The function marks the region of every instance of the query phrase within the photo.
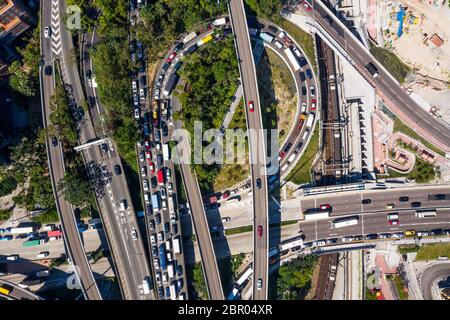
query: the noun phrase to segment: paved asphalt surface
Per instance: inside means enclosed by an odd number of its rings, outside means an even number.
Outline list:
[[[47,152],[49,163],[49,170],[51,174],[52,184],[55,196],[57,206],[63,228],[65,241],[72,263],[78,267],[80,282],[87,299],[92,300],[100,300],[102,299],[88,262],[86,258],[71,205],[64,199],[64,195],[60,192],[56,191],[56,186],[59,180],[63,178],[65,170],[63,156],[60,144],[53,146],[51,142],[47,140]],[[49,117],[50,111],[50,98],[55,89],[54,71],[51,76],[44,74],[43,69],[41,69],[41,89],[43,105],[43,114],[44,128],[50,123]],[[52,65],[54,59],[58,59],[63,62],[61,51],[56,56],[52,50],[51,40],[45,38],[42,30],[41,39],[41,54],[43,55],[44,65]],[[48,0],[41,3],[41,26],[47,26],[51,25],[52,17],[52,9],[57,13],[62,3]],[[62,27],[59,30],[53,27],[53,32],[54,36],[60,35],[62,40],[66,29]]]
[[[450,263],[446,262],[447,263],[438,263],[434,264],[423,271],[420,284],[424,300],[433,300],[432,288],[435,283],[446,278],[450,276]]]
[[[151,274],[131,197],[123,170],[123,166],[115,145],[110,140],[107,154],[100,152],[98,147],[93,147],[84,152],[88,160],[91,159],[101,165],[106,165],[109,176],[104,197],[98,197],[102,218],[107,235],[108,243],[111,249],[115,265],[121,285],[122,292],[125,299],[130,300],[155,298],[153,292],[149,295],[143,295],[142,280]],[[83,64],[85,89],[88,97],[94,97],[95,103],[90,109],[91,120],[95,126],[103,131],[102,122],[104,115],[104,109],[97,95],[97,91],[87,76],[87,71],[93,67],[92,71],[95,76],[95,69],[88,54],[86,54]],[[103,136],[103,132],[94,133],[90,120],[85,122],[84,132],[90,132],[86,140],[94,139],[99,136]],[[86,34],[85,40],[87,48],[93,47],[98,41],[96,34]],[[126,200],[128,206],[125,212],[120,211],[119,204],[122,199]],[[112,173],[116,164],[119,164],[122,169],[122,174],[118,175]],[[132,239],[131,232],[134,228],[139,236],[137,240]],[[82,94],[81,86],[78,91]]]
[[[180,169],[184,184],[185,190],[189,190],[186,194],[189,204],[198,244],[202,253],[201,257],[203,269],[208,290],[210,300],[224,300],[224,296],[219,273],[215,254],[204,209],[203,202],[196,175],[192,172],[190,164],[180,163]],[[191,151],[189,143],[187,143],[187,137],[184,135],[179,143],[183,144],[182,150],[190,155]],[[174,129],[180,129],[182,125],[178,121],[174,123]],[[177,99],[172,99],[173,103],[176,104]],[[196,190],[194,186],[198,187]]]
[[[262,300],[267,299],[268,281],[268,199],[267,200],[268,193],[266,167],[266,145],[264,140],[260,102],[257,83],[256,74],[252,51],[244,8],[242,0],[230,0],[229,5],[230,18],[235,38],[235,45],[239,61],[241,80],[243,86],[247,125],[247,129],[252,129],[256,134],[249,133],[249,144],[251,167],[251,175],[253,190],[253,196],[254,224],[253,281],[253,296],[254,300]],[[254,107],[254,112],[250,112],[248,105],[250,101],[253,101]],[[262,281],[262,288],[257,288],[257,281]],[[256,182],[259,178],[261,187],[257,189]],[[257,231],[261,228],[261,234]]]
[[[350,36],[350,31],[341,24],[338,23],[338,19],[335,15],[331,14],[333,21],[330,25],[324,18],[328,15],[325,5],[321,1],[311,0],[313,4],[313,10],[306,12],[341,45],[348,54],[354,61],[366,78],[372,79],[377,89],[386,97],[395,104],[402,114],[399,114],[400,118],[405,119],[409,119],[408,123],[415,124],[416,128],[420,128],[428,135],[421,134],[426,138],[434,137],[444,147],[446,151],[450,151],[450,128],[431,115],[417,104],[399,84],[399,83],[385,72],[380,63],[361,46],[355,38]],[[379,77],[373,79],[370,74],[365,68],[365,64],[371,62],[378,67]]]
[[[12,283],[7,281],[1,280],[0,281],[0,286],[8,286],[12,287],[12,289],[8,296],[13,298],[15,300],[42,300],[42,298],[41,298],[35,294]]]

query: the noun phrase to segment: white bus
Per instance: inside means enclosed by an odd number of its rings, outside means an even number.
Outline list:
[[[331,228],[338,228],[350,226],[358,224],[358,218],[356,217],[353,217],[349,218],[337,219],[331,222]]]
[[[280,245],[280,250],[283,251],[288,250],[295,247],[303,246],[303,240],[301,239],[296,239],[298,240],[291,241]]]
[[[436,216],[436,210],[417,210],[415,213],[415,217],[417,218],[434,217]]]
[[[322,211],[318,212],[310,212],[304,213],[304,219],[307,220],[313,220],[329,218],[329,211]]]
[[[292,49],[293,51],[292,47],[289,47],[284,50],[288,58],[294,69],[294,72],[296,72],[301,68],[297,60],[294,55]]]
[[[238,288],[247,280],[249,279],[253,272],[253,270],[252,268],[248,268],[241,277],[237,280],[236,284]]]

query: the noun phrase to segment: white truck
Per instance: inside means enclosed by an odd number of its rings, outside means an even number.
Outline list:
[[[174,275],[174,268],[172,263],[170,263],[167,265],[168,275],[171,279]]]
[[[177,238],[173,238],[172,241],[173,252],[176,254],[181,252],[180,241],[179,237],[175,237]]]
[[[436,216],[436,212],[435,210],[431,210],[425,211],[419,210],[415,212],[415,217],[418,218],[434,217]]]
[[[170,158],[169,147],[167,143],[166,143],[162,145],[163,153],[164,162],[165,161],[169,161]]]
[[[148,277],[146,277],[143,281],[143,286],[142,286],[144,294],[146,295],[150,294],[150,283]]]
[[[170,296],[171,300],[176,300],[177,297],[175,284],[171,284],[170,287]]]
[[[14,234],[29,233],[34,232],[35,228],[33,227],[14,227],[16,228],[11,228],[10,234]]]
[[[213,21],[213,25],[216,26],[221,26],[226,24],[227,22],[227,18],[223,17],[225,18],[220,18]]]
[[[308,116],[308,118],[306,124],[306,128],[311,128],[314,120],[314,113],[312,113],[310,112]]]
[[[189,34],[182,40],[184,44],[185,44],[197,37],[197,32],[193,31],[195,32],[192,32]]]

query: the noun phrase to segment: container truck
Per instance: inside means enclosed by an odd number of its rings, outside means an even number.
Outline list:
[[[62,231],[60,230],[55,230],[51,231],[48,231],[47,234],[48,237],[55,237],[62,236]]]
[[[169,78],[163,91],[164,95],[169,96],[177,83],[179,79],[179,77],[177,73],[172,73]]]
[[[166,270],[167,268],[167,263],[165,249],[163,244],[161,244],[159,248],[160,266],[162,270]]]
[[[435,210],[423,211],[419,210],[415,212],[415,217],[417,218],[434,217],[436,216],[436,212]]]
[[[174,276],[174,268],[172,263],[170,263],[170,265],[169,263],[167,267],[168,273],[168,275],[170,278]]]
[[[157,193],[153,193],[151,196],[153,210],[154,212],[158,212],[159,208],[159,199]]]
[[[19,227],[11,228],[10,234],[14,234],[29,233],[34,232],[35,228],[36,227],[29,226],[31,227]]]
[[[170,157],[169,151],[169,147],[167,143],[162,145],[163,155],[164,161],[169,161]]]
[[[23,242],[23,247],[26,247],[37,246],[45,243],[45,240],[43,239],[32,239],[34,240],[30,240]]]
[[[176,300],[176,296],[177,297],[175,284],[171,284],[170,287],[170,294],[171,300]]]
[[[271,34],[263,32],[260,33],[260,38],[269,43],[272,43],[273,39],[274,41],[274,36],[271,35]]]
[[[143,292],[146,296],[147,295],[150,293],[150,282],[148,277],[145,277],[144,281],[143,279]]]
[[[306,122],[306,126],[307,128],[311,128],[314,120],[314,113],[309,113],[309,115]]]
[[[197,37],[197,32],[193,31],[195,32],[192,32],[189,34],[182,40],[184,44],[185,44],[192,40],[196,37]]]
[[[372,62],[369,62],[369,63],[365,65],[365,67],[369,72],[372,76],[373,78],[377,78],[379,76],[378,71],[378,70]]]
[[[220,18],[213,21],[213,25],[216,26],[221,26],[226,24],[227,23],[227,19],[225,16],[224,18]]]
[[[293,67],[295,72],[297,72],[299,69],[300,71],[300,66],[295,56],[294,55],[292,47],[289,47],[284,50],[287,56]]]
[[[158,169],[157,177],[158,183],[160,186],[164,185],[164,176],[163,171],[161,168],[159,171]]]
[[[175,237],[177,238],[173,238],[172,241],[173,252],[176,254],[181,252],[180,242],[179,237]]]
[[[197,47],[199,47],[204,44],[212,40],[213,38],[211,34],[210,34],[206,36],[199,41],[197,43]]]

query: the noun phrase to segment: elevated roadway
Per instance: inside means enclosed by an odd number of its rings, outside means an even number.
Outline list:
[[[60,143],[55,146],[50,142],[48,137],[46,141],[46,147],[49,165],[49,169],[57,210],[61,221],[66,249],[73,265],[76,266],[75,271],[86,299],[91,300],[101,300],[102,298],[88,262],[80,236],[72,207],[65,199],[63,194],[57,190],[57,184],[64,176],[65,169],[63,153]],[[55,51],[53,39],[49,42],[44,36],[44,27],[53,24],[57,21],[58,29],[53,27],[54,35],[60,35],[59,22],[59,2],[54,0],[41,1],[41,24],[42,28],[41,37],[41,55],[43,60],[41,65],[39,74],[40,78],[41,102],[44,129],[50,124],[50,99],[55,91],[55,66],[54,61],[61,59],[60,55],[61,51]],[[52,75],[44,75],[43,66],[51,66],[53,70]],[[54,18],[58,15],[58,19]]]
[[[267,151],[263,128],[260,102],[255,67],[252,50],[244,7],[242,0],[231,0],[228,4],[232,29],[235,36],[235,46],[239,63],[239,69],[241,77],[241,82],[243,86],[245,107],[247,126],[249,130],[249,146],[251,179],[253,191],[253,214],[254,218],[253,225],[254,234],[253,239],[254,244],[253,259],[253,298],[256,300],[262,300],[267,299],[268,289],[268,243],[269,239],[268,226],[268,195],[267,178],[266,157]],[[254,106],[254,111],[250,112],[248,105],[252,101]],[[261,283],[259,287],[257,283]]]
[[[397,115],[420,135],[446,152],[450,152],[450,127],[434,117],[420,106],[409,94],[407,90],[379,63],[369,51],[345,26],[326,6],[323,2],[316,0],[312,0],[312,10],[308,10],[302,5],[300,6],[345,52],[349,61],[375,88],[380,96],[392,110]],[[371,61],[378,69],[379,76],[374,79],[365,67]],[[325,19],[327,16],[331,18],[331,23]],[[323,37],[320,33],[319,36]]]
[[[42,298],[35,294],[27,290],[22,288],[15,284],[8,281],[2,280],[0,280],[0,287],[7,287],[12,288],[10,292],[6,297],[8,298],[12,298],[14,300],[43,300]]]

